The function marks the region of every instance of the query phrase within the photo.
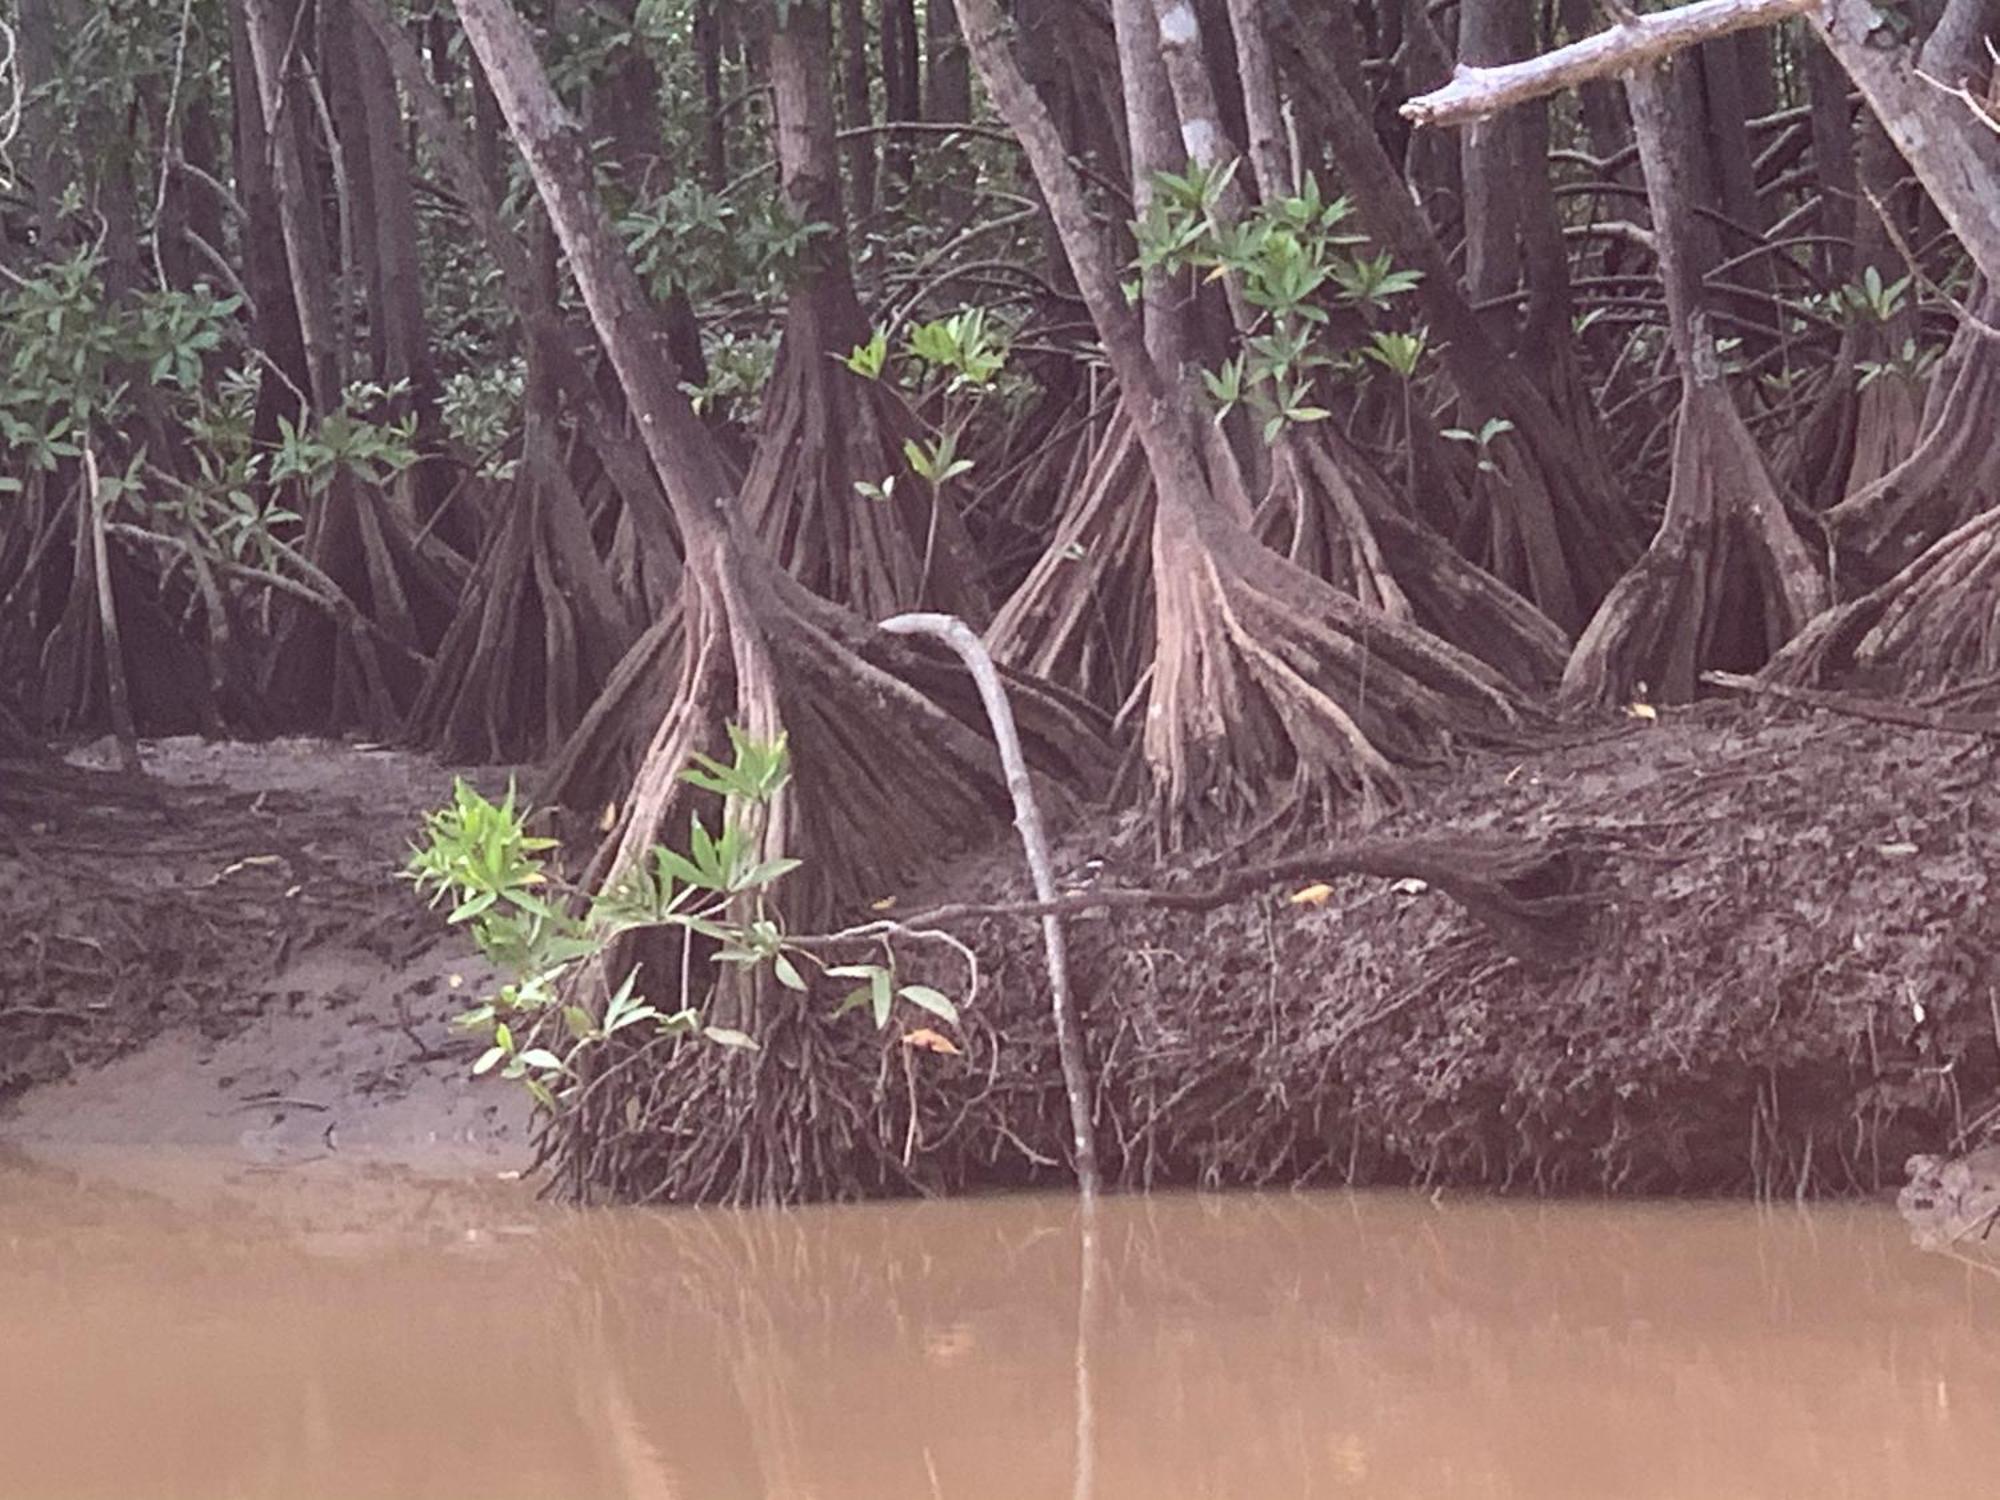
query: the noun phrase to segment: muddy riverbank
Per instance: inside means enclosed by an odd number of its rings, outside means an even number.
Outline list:
[[[1581,841],[1591,920],[1579,951],[1544,962],[1507,944],[1424,881],[1336,878],[1310,901],[1288,887],[1210,913],[1126,913],[1074,921],[1071,950],[1089,1027],[1102,1152],[1113,1180],[1129,1186],[1443,1182],[1553,1191],[1855,1193],[1895,1188],[1908,1155],[1975,1138],[2000,1086],[2000,916],[1991,893],[2000,805],[1994,742],[1816,713],[1716,705],[1581,730],[1534,752],[1474,762],[1424,788],[1374,833]],[[395,875],[421,811],[445,797],[451,774],[427,761],[377,749],[290,741],[247,747],[174,740],[149,749],[150,785],[85,780],[8,815],[0,840],[0,900],[13,916],[0,950],[0,1139],[49,1148],[165,1141],[290,1162],[345,1153],[509,1169],[523,1160],[528,1122],[515,1090],[466,1076],[474,1047],[445,1024],[482,977]],[[1062,1182],[1066,1131],[1034,926],[996,917],[968,928],[983,969],[957,1054],[912,1054],[860,1023],[826,1029],[850,1108],[843,1193],[944,1192]],[[1101,819],[1066,832],[1059,851],[1065,888],[1200,879],[1184,860],[1164,869],[1130,820]],[[900,896],[1016,897],[1024,886],[1008,851]]]
[[[482,1087],[468,1075],[476,1044],[452,1032],[448,1019],[486,975],[394,877],[422,811],[448,795],[451,775],[430,761],[379,749],[294,739],[247,746],[179,739],[148,745],[143,786],[96,770],[87,751],[0,831],[0,906],[10,918],[0,945],[0,1142],[51,1156],[106,1155],[162,1147],[257,1165],[343,1158],[418,1164],[449,1173],[525,1166],[528,1113],[516,1090]]]

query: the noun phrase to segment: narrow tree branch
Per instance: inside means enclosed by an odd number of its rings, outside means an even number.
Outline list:
[[[1058,899],[1045,833],[1011,709],[994,663],[981,638],[957,617],[932,613],[909,613],[882,622],[880,629],[895,635],[929,635],[955,650],[973,677],[986,708],[1015,810],[1017,824],[1037,898],[1047,904]],[[1092,1091],[1069,983],[1061,914],[1052,910],[1041,914],[1059,1055],[1074,1138],[1075,1170],[1080,1193],[1087,1203],[1094,1200],[1100,1189],[1093,1125]]]
[[[1739,31],[1771,24],[1815,8],[1821,0],[1698,0],[1677,9],[1623,20],[1607,30],[1537,57],[1489,67],[1458,66],[1447,85],[1409,100],[1400,108],[1403,116],[1421,126],[1459,125],[1483,119],[1513,106],[1611,74],[1628,72],[1656,63],[1685,48]]]
[[[1449,83],[1403,103],[1401,115],[1420,126],[1450,126],[1476,122],[1523,103],[1610,75],[1628,73],[1657,63],[1686,48],[1739,31],[1767,25],[1810,10],[1821,0],[1697,0],[1678,9],[1644,16],[1630,15],[1603,32],[1541,55],[1495,66],[1457,66]]]
[[[1187,888],[1105,887],[1029,901],[943,904],[900,917],[909,928],[932,927],[987,916],[1042,918],[1149,909],[1202,912],[1246,899],[1279,884],[1353,874],[1422,881],[1452,897],[1518,956],[1538,964],[1561,963],[1577,955],[1586,939],[1597,902],[1584,888],[1589,843],[1567,833],[1543,839],[1454,837],[1364,839],[1229,872],[1211,884]]]

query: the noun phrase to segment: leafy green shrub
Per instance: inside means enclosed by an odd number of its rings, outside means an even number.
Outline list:
[[[729,1047],[756,1049],[756,1038],[706,1020],[704,1010],[713,987],[684,964],[670,1001],[661,1000],[634,965],[613,981],[606,970],[620,937],[651,928],[678,932],[686,955],[706,939],[717,962],[747,969],[765,967],[785,990],[809,993],[809,974],[850,985],[834,1014],[866,1007],[880,1030],[887,1027],[900,1001],[956,1026],[959,1014],[951,999],[930,986],[898,982],[892,963],[827,964],[819,955],[826,945],[788,938],[768,898],[773,887],[800,865],[795,859],[761,859],[750,817],[726,816],[716,833],[695,816],[683,851],[657,845],[595,897],[561,887],[547,860],[557,841],[528,833],[531,817],[512,789],[496,804],[460,778],[449,806],[426,815],[423,841],[415,846],[404,872],[433,905],[449,904],[451,924],[467,926],[479,953],[503,975],[499,990],[455,1020],[490,1039],[474,1070],[521,1081],[544,1108],[559,1109],[578,1082],[581,1055],[616,1034],[642,1028],[657,1037],[698,1039]],[[728,766],[703,755],[681,776],[747,814],[767,805],[790,778],[785,740],[763,744],[731,725],[733,760]],[[588,973],[601,975],[609,995],[600,1012],[578,1002],[575,980]]]

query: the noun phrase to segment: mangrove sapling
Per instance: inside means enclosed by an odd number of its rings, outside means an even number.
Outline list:
[[[756,826],[790,779],[789,755],[783,741],[761,744],[731,725],[733,760],[728,765],[703,757],[680,774],[686,783],[724,799],[725,815],[717,832],[694,816],[683,849],[656,844],[615,881],[594,893],[566,884],[550,860],[559,841],[529,833],[536,815],[519,802],[513,785],[498,803],[458,779],[450,805],[426,815],[423,841],[414,846],[404,873],[435,908],[443,904],[501,978],[500,987],[454,1020],[489,1041],[473,1070],[521,1081],[557,1124],[616,1068],[672,1062],[674,1044],[690,1040],[755,1051],[760,1041],[743,1030],[711,1021],[718,990],[764,968],[783,989],[805,995],[810,976],[841,980],[847,993],[833,1014],[865,1007],[884,1031],[902,1004],[956,1028],[958,1007],[935,987],[898,980],[894,946],[876,934],[884,963],[828,963],[834,940],[788,938],[770,894],[801,862],[759,858]],[[660,979],[621,955],[622,939],[644,930],[667,935],[678,970]],[[587,968],[602,972],[608,998],[596,1009],[570,980]],[[615,1036],[633,1047],[613,1062],[599,1062],[597,1052]],[[966,948],[953,944],[969,961],[969,993],[976,993],[977,969]]]

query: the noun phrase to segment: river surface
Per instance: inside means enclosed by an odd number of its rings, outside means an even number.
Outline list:
[[[0,1500],[935,1500],[1170,1500],[1366,1496],[1389,1500],[1872,1500],[1992,1494],[2000,1471],[2000,1279],[1914,1247],[1889,1209],[1514,1203],[1390,1194],[1112,1200],[1087,1235],[1072,1202],[1050,1197],[765,1213],[550,1210],[517,1183],[427,1187],[387,1172],[277,1168],[216,1175],[168,1158],[126,1160],[120,1173],[0,1159]]]

